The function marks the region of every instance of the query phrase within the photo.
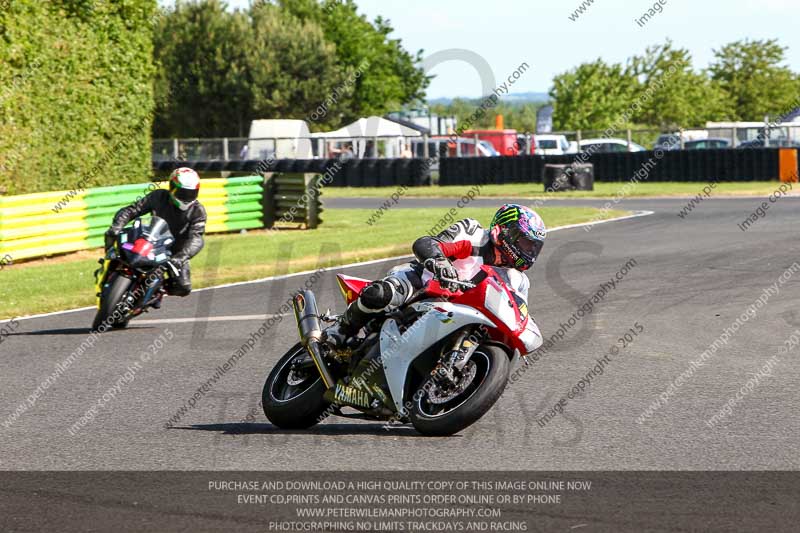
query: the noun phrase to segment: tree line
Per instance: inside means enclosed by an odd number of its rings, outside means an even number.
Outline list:
[[[390,22],[380,17],[370,21],[351,0],[254,0],[246,10],[230,10],[222,0],[179,0],[170,7],[157,7],[155,0],[16,0],[0,11],[0,192],[12,193],[71,188],[92,175],[87,187],[142,180],[148,171],[152,137],[198,137],[247,136],[250,121],[259,118],[294,118],[306,120],[313,131],[334,129],[361,117],[423,104],[430,78],[422,68],[422,51],[409,52],[395,36]],[[793,110],[800,92],[800,76],[786,65],[786,48],[773,39],[737,41],[718,48],[709,67],[697,70],[688,51],[667,41],[619,63],[597,59],[556,75],[550,90],[555,129],[604,129],[626,117],[623,127],[668,129],[698,126],[709,120],[772,120]],[[506,127],[535,132],[537,105],[501,101],[473,126],[479,128],[494,127],[494,113],[504,114]],[[431,111],[464,119],[474,113],[477,102],[457,99],[447,106],[431,106]],[[136,127],[153,116],[153,128]],[[101,170],[94,167],[97,161],[108,161]]]
[[[379,17],[372,22],[359,12],[353,0],[255,0],[248,9],[231,11],[221,0],[178,1],[174,6],[165,9],[154,28],[157,114],[154,123],[154,135],[158,137],[202,137],[247,136],[250,121],[257,118],[305,119],[313,130],[333,129],[367,115],[381,115],[406,103],[423,99],[429,80],[419,65],[422,51],[412,53],[405,50],[399,40],[391,37],[392,28],[387,20]]]
[[[222,0],[178,0],[174,7],[164,9],[154,31],[157,112],[154,124],[155,137],[197,137],[246,136],[251,119],[275,117],[305,119],[313,131],[337,128],[360,117],[399,109],[405,105],[422,103],[430,78],[421,68],[422,51],[406,52],[387,19],[368,20],[351,0],[255,0],[248,9],[231,11]],[[800,76],[786,65],[786,49],[775,40],[742,40],[730,43],[714,51],[712,63],[705,69],[696,69],[690,52],[668,41],[652,46],[622,62],[614,63],[599,58],[556,75],[549,90],[555,130],[603,130],[627,112],[625,128],[670,130],[675,128],[701,126],[707,121],[762,121],[766,115],[774,118],[790,112],[800,90]],[[506,127],[535,132],[537,110],[543,103],[501,102],[479,119],[474,128],[493,128],[495,113],[504,115]],[[471,115],[480,100],[456,99],[448,104],[431,105],[431,112],[464,120]]]
[[[555,76],[549,93],[554,110],[553,120],[555,130],[603,130],[619,122],[619,117],[627,117],[623,128],[672,130],[677,128],[702,126],[708,121],[763,121],[766,115],[773,120],[795,110],[800,92],[800,75],[786,65],[786,48],[773,39],[761,40],[745,40],[728,43],[714,52],[714,59],[706,69],[698,70],[693,66],[691,54],[687,49],[676,47],[671,41],[648,47],[643,54],[633,56],[623,63],[611,63],[601,59],[585,63]],[[505,125],[521,131],[535,131],[537,110],[543,103],[510,104],[501,102],[494,111],[505,115]],[[432,106],[432,110],[442,115],[454,115],[459,118],[468,117],[476,104],[472,100],[457,99],[449,104]],[[476,127],[493,127],[493,114],[487,114]]]

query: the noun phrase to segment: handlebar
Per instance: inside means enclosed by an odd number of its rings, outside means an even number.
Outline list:
[[[466,290],[471,289],[476,287],[476,284],[467,281],[463,281],[458,279],[446,278],[443,277],[438,280],[440,283],[443,282],[452,286],[457,286],[462,288]]]

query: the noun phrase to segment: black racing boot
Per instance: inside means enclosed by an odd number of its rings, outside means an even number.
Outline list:
[[[349,306],[337,324],[329,329],[326,336],[330,344],[339,349],[347,348],[351,341],[362,327],[366,325],[372,317],[376,316],[389,307],[401,305],[405,300],[405,294],[402,283],[390,276],[383,280],[375,281],[365,287],[358,299]]]
[[[359,308],[358,300],[349,305],[346,311],[338,320],[336,324],[325,330],[323,340],[338,349],[344,349],[352,346],[354,338],[365,324],[369,321],[370,315]]]
[[[165,292],[163,291],[159,291],[159,295],[158,293],[156,300],[150,306],[155,309],[160,309]]]

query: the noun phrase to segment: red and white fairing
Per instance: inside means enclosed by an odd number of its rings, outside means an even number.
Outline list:
[[[527,301],[528,279],[519,271],[482,265],[478,268],[486,273],[486,278],[473,289],[466,291],[451,292],[441,288],[438,282],[433,279],[427,282],[426,293],[432,299],[440,299],[472,307],[493,320],[494,330],[490,330],[491,338],[519,350],[522,355],[528,353],[541,346],[541,339],[538,328],[528,316]],[[341,291],[347,305],[352,304],[371,281],[337,273],[337,279]],[[515,289],[508,287],[510,282]]]
[[[402,334],[395,320],[387,319],[382,326],[380,343],[383,365],[392,396],[398,409],[402,409],[406,375],[413,360],[422,354],[432,345],[456,331],[468,325],[481,325],[486,328],[489,338],[509,347],[515,355],[526,354],[542,345],[539,330],[529,316],[525,299],[508,286],[506,279],[509,272],[481,264],[482,278],[474,288],[464,291],[451,292],[442,288],[436,280],[431,280],[425,288],[427,298],[410,305],[424,314]],[[371,281],[338,274],[337,278],[344,297],[349,306]]]
[[[349,305],[357,299],[365,287],[371,283],[371,281],[355,277],[352,277],[341,274],[337,274],[337,280],[341,291],[347,305]]]
[[[489,319],[494,327],[489,329],[490,338],[519,351],[520,354],[526,354],[541,345],[538,329],[529,318],[526,299],[511,289],[501,274],[501,270],[483,264],[480,269],[487,275],[474,289],[453,293],[441,288],[436,280],[431,280],[427,287],[428,296],[444,298],[453,303],[470,307],[478,311]],[[515,271],[511,271],[523,277],[523,275]],[[529,321],[533,328],[528,329]]]

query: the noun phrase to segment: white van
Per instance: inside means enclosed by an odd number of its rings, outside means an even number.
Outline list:
[[[543,134],[534,134],[534,140],[535,146],[534,153],[538,155],[562,155],[568,152],[570,144],[565,135]]]
[[[271,157],[278,159],[309,159],[313,157],[310,133],[307,123],[303,120],[275,119],[260,119],[251,121],[246,159],[257,159],[262,160]]]

